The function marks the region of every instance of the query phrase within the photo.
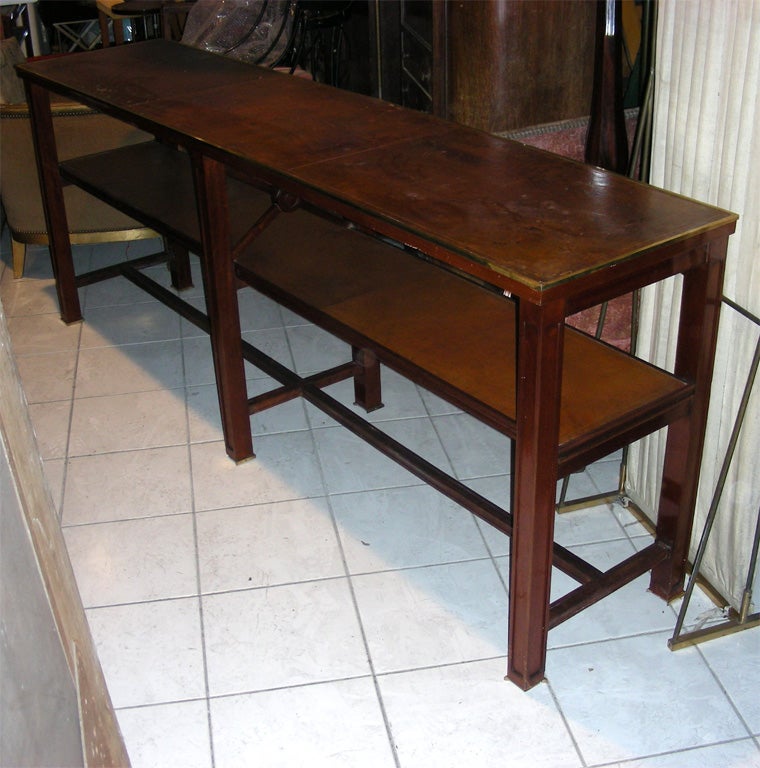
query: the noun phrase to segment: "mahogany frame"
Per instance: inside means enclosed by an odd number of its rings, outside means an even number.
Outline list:
[[[186,152],[191,165],[195,200],[187,215],[195,218],[207,303],[206,317],[166,290],[146,285],[146,278],[129,264],[119,271],[210,332],[227,453],[237,462],[254,456],[248,414],[262,404],[247,399],[243,362],[245,358],[282,381],[281,400],[297,392],[437,488],[511,535],[507,678],[525,690],[544,679],[548,629],[637,576],[651,569],[651,590],[667,601],[681,595],[693,514],[715,348],[727,240],[735,226],[735,215],[652,190],[596,169],[591,170],[460,127],[357,96],[282,77],[162,40],[19,66],[28,93],[61,315],[67,324],[82,319],[76,286],[100,277],[74,275],[49,98],[51,90],[83,102],[152,133],[164,144]],[[375,360],[358,351],[349,365],[303,380],[241,341],[234,265],[237,221],[227,179],[236,176],[280,191],[287,206],[297,201],[424,252],[431,261],[459,270],[512,296],[516,302],[517,391],[514,430],[512,515],[478,496],[356,416],[322,391],[323,383],[359,373],[368,407],[378,403]],[[573,455],[560,456],[558,444],[565,318],[577,311],[675,274],[684,275],[675,376],[691,385],[688,398],[659,421],[653,419],[646,429],[670,424],[655,543],[604,575],[553,543],[556,481],[575,466]],[[571,212],[580,188],[593,191],[600,208],[589,212],[593,242],[560,210],[537,209],[522,224],[521,196],[504,197],[508,182],[526,194],[556,187],[558,178],[587,183],[569,190],[563,201]],[[264,140],[269,125],[257,114],[280,110],[282,122],[292,118],[293,99],[306,100],[313,121],[290,147],[281,139]],[[464,216],[492,186],[494,207],[514,229],[512,247],[479,245],[493,221]],[[434,159],[417,167],[417,202],[411,207],[401,198],[410,185],[403,173],[386,174],[388,157],[418,157],[422,146]],[[553,561],[582,582],[574,592],[552,605],[549,594]],[[515,236],[552,240],[554,251],[536,254],[527,267],[518,258]],[[186,247],[190,244],[168,219],[143,213],[142,220]],[[636,430],[597,435],[600,449],[615,449]],[[465,212],[441,224],[436,203],[456,205]],[[560,243],[570,243],[567,259],[553,272]],[[514,180],[486,170],[503,165],[514,168]],[[231,121],[222,127],[213,120],[225,104]],[[455,182],[470,183],[471,199],[462,199]],[[193,101],[201,94],[215,107],[204,110]],[[104,186],[90,190],[115,204]],[[674,209],[667,222],[656,209]],[[315,159],[309,141],[325,153]],[[332,129],[336,114],[347,121]],[[553,177],[543,181],[536,167]],[[367,192],[367,178],[378,185]]]

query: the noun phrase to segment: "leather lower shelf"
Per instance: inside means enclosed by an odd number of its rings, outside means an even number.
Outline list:
[[[162,234],[177,240],[195,253],[201,252],[200,231],[189,155],[153,141],[63,161],[60,165],[62,176],[130,216],[144,223]],[[227,188],[232,241],[237,242],[271,202],[270,194],[228,177]]]
[[[385,363],[510,436],[515,438],[515,303],[389,244],[324,220],[304,210],[282,215],[259,236],[238,262],[238,275],[247,283],[355,346],[371,347]],[[561,471],[571,471],[664,425],[687,410],[693,387],[661,370],[566,326],[559,445]]]
[[[393,246],[329,222],[304,210],[281,215],[255,239],[238,262],[238,277],[351,344],[373,348],[385,363],[509,436],[515,438],[515,303]],[[572,471],[671,422],[689,409],[693,387],[658,369],[566,326],[559,445],[560,475]],[[189,156],[157,142],[148,142],[62,162],[61,175],[164,235],[172,236],[198,254],[202,250]],[[271,202],[270,194],[228,177],[227,187],[233,243],[238,242]]]

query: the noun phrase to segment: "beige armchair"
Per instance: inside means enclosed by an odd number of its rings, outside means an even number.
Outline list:
[[[49,244],[37,174],[28,110],[25,103],[17,104],[0,104],[0,197],[12,240],[13,271],[15,278],[23,275],[26,248],[28,244]],[[53,102],[53,113],[60,160],[150,139],[147,134],[84,106],[63,101]],[[66,186],[64,191],[71,241],[74,245],[153,238],[158,234],[74,186]]]

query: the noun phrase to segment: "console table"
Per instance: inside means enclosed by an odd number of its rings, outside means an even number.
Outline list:
[[[76,286],[121,273],[210,332],[227,452],[237,462],[253,456],[249,417],[253,411],[300,394],[422,478],[511,536],[507,677],[525,690],[544,678],[548,629],[649,570],[652,590],[667,601],[681,594],[693,513],[715,347],[726,248],[736,215],[484,133],[376,100],[247,65],[165,41],[152,41],[20,65],[31,109],[61,314],[66,323],[82,319]],[[512,438],[513,484],[510,515],[381,433],[323,392],[325,384],[353,375],[358,399],[367,409],[379,405],[378,360],[393,366]],[[665,425],[669,430],[655,542],[604,574],[553,542],[556,485],[559,478]],[[208,312],[199,312],[139,272],[144,261],[75,276],[61,189],[64,180],[79,185],[165,235],[174,244],[175,285],[185,283],[182,248],[199,253]],[[566,316],[678,273],[684,278],[675,371],[667,373],[565,327]],[[252,285],[317,321],[353,346],[354,358],[341,367],[302,379],[241,341],[236,292],[244,284]],[[157,141],[58,163],[49,105],[50,91],[78,100],[154,135]],[[282,386],[263,399],[246,397],[244,358],[271,374]],[[552,563],[574,577],[580,586],[551,604],[549,594]]]

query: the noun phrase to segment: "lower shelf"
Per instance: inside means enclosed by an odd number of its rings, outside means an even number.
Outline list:
[[[187,154],[153,141],[64,161],[60,164],[61,174],[66,179],[166,236],[173,238],[195,253],[201,253],[201,237],[190,160]],[[272,200],[269,193],[228,177],[227,190],[233,243],[242,238],[248,228],[269,205]]]
[[[302,210],[280,215],[253,240],[237,263],[240,279],[353,345],[373,349],[383,362],[511,437],[515,438],[515,303],[397,247]],[[566,326],[562,383],[559,464],[560,475],[567,474],[665,425],[689,411],[693,386],[631,356]],[[154,141],[65,161],[60,167],[64,177],[197,253],[202,253],[189,156]],[[227,187],[233,243],[239,242],[272,201],[269,193],[229,177]]]
[[[238,274],[243,281],[357,347],[371,348],[383,362],[511,437],[515,438],[515,302],[422,260],[411,253],[303,211],[282,215],[264,231],[237,263]],[[666,424],[687,411],[693,386],[572,328],[566,326],[559,445],[561,475],[574,470]]]

